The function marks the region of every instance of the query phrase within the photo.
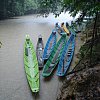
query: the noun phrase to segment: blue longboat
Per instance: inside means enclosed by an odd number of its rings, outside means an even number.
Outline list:
[[[60,58],[59,65],[58,63],[57,75],[60,76],[65,76],[69,68],[74,54],[75,44],[75,32],[74,34],[72,30],[71,33],[71,34],[68,41],[67,41],[62,53],[61,57]]]
[[[57,37],[56,32],[57,31],[53,30],[50,36],[47,41],[46,45],[44,49],[43,58],[43,60],[47,60],[49,57],[53,49],[56,44]]]

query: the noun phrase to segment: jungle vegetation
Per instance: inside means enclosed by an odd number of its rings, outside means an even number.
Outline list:
[[[0,19],[4,19],[16,16],[28,14],[34,12],[35,13],[37,8],[37,4],[36,0],[0,0]]]

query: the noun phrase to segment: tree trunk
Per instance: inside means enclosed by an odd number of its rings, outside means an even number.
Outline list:
[[[94,25],[92,37],[91,43],[90,54],[90,65],[91,67],[92,57],[92,51],[94,44],[94,40],[96,32],[96,30],[97,18],[98,13],[96,13],[96,15]]]
[[[3,15],[4,19],[5,19],[7,15],[7,11],[6,7],[7,5],[6,4],[6,0],[2,1],[4,2],[3,7]]]

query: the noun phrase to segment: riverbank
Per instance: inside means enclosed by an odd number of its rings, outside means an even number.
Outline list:
[[[73,72],[74,73],[72,73],[68,76],[66,76],[66,79],[60,90],[61,90],[57,98],[57,100],[99,100],[100,98],[99,93],[100,95],[100,74],[99,76],[100,70],[100,39],[99,41],[100,35],[98,35],[98,38],[94,40],[94,44],[92,54],[92,56],[90,55],[89,51],[90,53],[89,49],[88,49],[91,43],[91,40],[89,40],[82,46],[80,50],[81,50],[80,56],[83,56],[84,53],[85,55],[79,63],[75,68]],[[91,59],[90,58],[90,57],[93,57]]]
[[[100,64],[96,65],[94,68],[86,69],[85,70],[75,74],[75,75],[72,79],[68,81],[68,80],[65,81],[61,89],[60,95],[58,96],[57,100],[99,100],[100,98],[99,93],[100,95],[100,82],[99,84],[100,80],[100,74],[99,76],[100,70]]]

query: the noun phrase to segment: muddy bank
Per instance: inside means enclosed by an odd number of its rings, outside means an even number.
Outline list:
[[[99,64],[94,68],[90,68],[89,70],[85,70],[75,75],[72,79],[68,81],[66,80],[61,89],[61,93],[58,97],[57,100],[99,100],[100,98],[99,96],[100,92],[100,73],[99,75],[100,71],[100,64]]]
[[[62,86],[60,93],[57,98],[57,100],[99,100],[100,98],[99,93],[100,95],[100,51],[99,53],[100,49],[100,43],[99,36],[100,38],[99,34],[97,39],[95,39],[94,44],[92,55],[92,57],[90,60],[91,55],[90,57],[90,52],[88,48],[91,42],[89,41],[82,46],[81,50],[83,50],[83,52],[87,51],[88,49],[88,51],[85,55],[81,61],[80,59],[80,62],[75,68],[73,72],[73,74],[71,74],[68,76],[66,76],[66,79],[63,85]],[[91,63],[89,62],[92,61]]]

